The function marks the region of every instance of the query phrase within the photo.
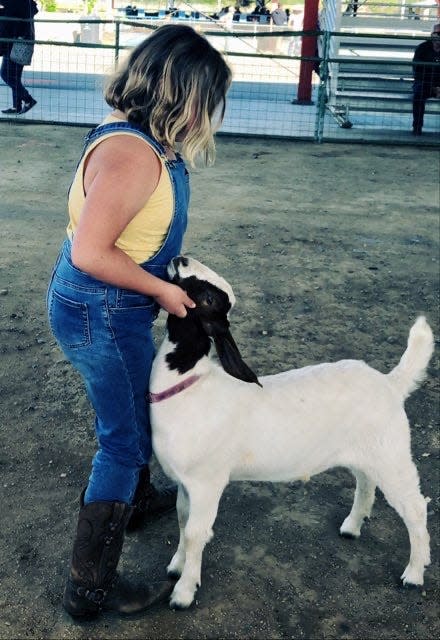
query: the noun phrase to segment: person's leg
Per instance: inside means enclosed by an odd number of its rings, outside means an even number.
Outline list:
[[[158,489],[151,483],[149,466],[145,465],[141,470],[135,494],[132,502],[133,510],[126,527],[127,532],[132,532],[142,528],[152,520],[176,507],[177,493],[177,485],[172,485]]]
[[[153,303],[137,307],[125,306],[117,290],[90,286],[88,290],[77,283],[75,289],[63,279],[53,282],[49,296],[49,315],[52,330],[66,356],[81,375],[86,386],[87,394],[96,414],[95,424],[98,449],[93,461],[92,471],[84,498],[84,504],[96,501],[115,501],[130,504],[133,498],[141,466],[148,463],[151,452],[151,439],[147,398],[149,379],[154,352],[151,330],[153,318]]]
[[[8,74],[8,66],[7,62],[8,58],[6,54],[2,57],[2,60],[0,68],[0,76],[3,81],[6,85],[9,85]]]
[[[116,500],[130,505],[133,499],[141,466],[148,464],[151,454],[151,437],[147,399],[149,380],[154,351],[150,328],[152,320],[151,312],[139,309],[134,312],[120,308],[116,310],[109,309],[109,330],[113,333],[114,348],[112,352],[107,352],[96,370],[96,362],[78,362],[78,368],[85,378],[88,394],[96,413],[95,423],[98,446],[85,496],[85,504],[99,500],[112,501]]]
[[[23,65],[20,65],[11,61],[11,62],[15,67],[13,71],[15,78],[15,86],[17,94],[17,104],[21,105],[19,109],[19,114],[24,114],[36,105],[37,103],[22,83]]]
[[[133,512],[127,523],[127,530],[132,531],[140,528],[153,518],[175,508],[177,495],[177,486],[164,487],[159,490],[151,483],[148,465],[152,454],[151,431],[149,416],[149,406],[147,402],[148,389],[152,363],[155,352],[150,329],[157,312],[156,306],[147,315],[141,310],[144,297],[126,292],[118,300],[117,306],[113,307],[109,304],[109,323],[114,336],[117,336],[118,352],[124,357],[124,371],[118,374],[117,379],[122,380],[125,371],[131,381],[129,389],[119,385],[118,390],[111,395],[119,404],[118,395],[126,398],[128,394],[132,394],[133,417],[128,417],[137,427],[138,448],[137,467],[138,475],[136,480],[134,493],[130,495]],[[106,469],[108,456],[102,425],[98,421],[97,430],[101,434],[100,439],[101,448],[96,455],[93,464],[93,468],[85,498],[86,502],[94,500],[96,482],[102,495],[103,478],[107,477]],[[127,334],[128,324],[131,328]]]
[[[64,594],[64,607],[73,616],[84,616],[98,613],[104,608],[126,613],[135,613],[166,597],[170,593],[171,585],[167,583],[157,583],[139,591],[120,581],[116,584],[116,570],[122,548],[125,528],[132,511],[130,504],[134,494],[140,469],[151,451],[146,397],[152,358],[154,353],[150,331],[155,307],[151,304],[136,305],[136,295],[132,299],[133,305],[125,304],[120,292],[106,286],[72,267],[64,254],[58,263],[48,293],[48,313],[52,331],[69,360],[82,375],[91,401],[97,415],[96,419],[98,446],[88,487],[82,497],[69,575]]]
[[[11,60],[9,53],[3,57],[0,74],[4,82],[10,87],[12,92],[13,104],[12,108],[18,113],[27,111],[34,106],[36,102],[29,93],[22,83],[23,64],[22,66]],[[22,110],[24,105],[29,107],[23,111]],[[9,109],[4,112],[11,112],[11,110]]]
[[[124,503],[114,502],[93,502],[81,507],[78,518],[77,530],[74,542],[70,569],[63,597],[63,606],[70,615],[76,618],[83,618],[95,616],[103,610],[113,611],[127,615],[138,613],[155,604],[164,601],[171,593],[174,583],[169,580],[148,584],[143,579],[141,584],[133,585],[117,575],[117,568],[122,550],[125,526],[130,513],[130,507]]]
[[[422,131],[424,119],[425,108],[425,104],[428,96],[424,88],[423,84],[418,82],[414,82],[413,89],[413,133],[416,135],[420,135]]]
[[[2,59],[2,63],[0,73],[1,77],[5,84],[11,88],[12,94],[12,108],[9,108],[3,111],[5,113],[15,112],[16,114],[21,108],[21,101],[19,101],[17,87],[16,69],[16,65],[9,59],[9,54],[5,54]]]

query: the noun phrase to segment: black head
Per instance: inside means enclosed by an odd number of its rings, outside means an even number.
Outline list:
[[[168,268],[168,273],[172,282],[183,288],[196,304],[195,309],[189,309],[186,318],[168,317],[168,329],[170,340],[177,343],[176,350],[166,358],[172,368],[176,368],[182,373],[192,368],[201,357],[208,354],[213,339],[221,365],[227,373],[243,381],[259,383],[256,375],[244,362],[229,329],[228,315],[235,303],[235,297],[230,285],[213,271],[194,259],[181,256],[173,259]]]

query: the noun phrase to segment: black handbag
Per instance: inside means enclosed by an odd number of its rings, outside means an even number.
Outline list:
[[[33,54],[34,46],[33,42],[29,42],[22,38],[19,38],[13,43],[10,54],[10,59],[17,64],[24,66],[31,64]]]

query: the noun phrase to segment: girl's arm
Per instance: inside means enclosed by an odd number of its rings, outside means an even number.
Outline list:
[[[160,178],[161,164],[156,154],[143,141],[132,136],[121,135],[104,140],[91,152],[85,168],[83,180],[86,197],[78,226],[75,232],[72,247],[72,261],[75,266],[94,277],[117,287],[133,290],[152,297],[167,311],[180,317],[186,316],[186,307],[195,307],[194,303],[181,288],[148,273],[138,265],[124,252],[115,246],[116,241],[129,223],[148,200],[156,188]]]

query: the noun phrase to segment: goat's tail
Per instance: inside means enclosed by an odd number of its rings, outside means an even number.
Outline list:
[[[404,398],[408,397],[418,386],[424,379],[426,375],[426,370],[434,348],[434,339],[432,331],[424,316],[419,316],[410,330],[407,347],[399,363],[387,376],[393,384],[400,392]]]

